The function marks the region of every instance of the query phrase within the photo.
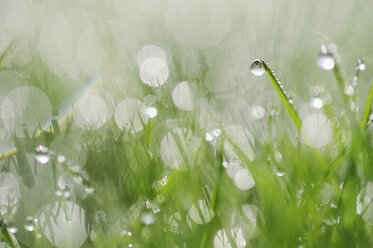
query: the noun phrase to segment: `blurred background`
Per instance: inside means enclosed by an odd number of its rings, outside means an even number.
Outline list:
[[[347,1],[245,0],[192,0],[186,1],[164,0],[67,0],[61,1],[39,0],[0,0],[0,104],[1,108],[0,143],[1,160],[0,191],[1,214],[12,237],[17,239],[22,247],[142,247],[245,247],[251,238],[254,246],[290,246],[305,239],[300,232],[310,230],[295,219],[313,214],[322,220],[325,213],[319,215],[315,212],[304,213],[283,203],[268,212],[268,199],[285,200],[287,187],[293,188],[287,193],[294,197],[308,185],[313,185],[314,175],[320,175],[325,163],[309,168],[311,161],[296,169],[296,165],[308,154],[303,143],[314,148],[328,147],[320,153],[330,162],[347,141],[348,132],[341,131],[341,135],[321,118],[316,120],[317,129],[309,142],[304,136],[302,141],[268,79],[250,75],[250,65],[256,58],[267,61],[292,98],[302,120],[313,114],[320,114],[324,104],[333,106],[331,112],[343,116],[345,106],[333,73],[319,68],[316,63],[322,44],[338,50],[343,76],[352,84],[360,58],[365,64],[359,75],[359,83],[352,88],[358,97],[352,109],[361,114],[371,79],[373,56],[373,18],[371,13],[373,2],[368,0]],[[277,178],[285,176],[287,184],[281,181],[278,195],[266,184],[259,183],[261,177],[271,180],[267,171],[245,169],[251,162],[257,165],[273,162]],[[321,201],[335,197],[344,174],[343,169],[322,192]],[[219,138],[223,132],[241,149],[226,143],[221,146]],[[269,116],[279,116],[272,129],[267,126]],[[273,132],[272,148],[266,147],[269,132]],[[319,243],[319,236],[310,233],[309,239]],[[334,125],[337,121],[343,129],[345,123],[329,116]],[[226,203],[219,205],[215,199],[219,196]],[[221,168],[227,169],[227,176],[221,176]],[[277,220],[277,212],[287,212]],[[258,191],[250,193],[256,182]],[[256,229],[259,214],[258,226],[263,225],[261,232]],[[311,121],[309,128],[312,132],[315,121]],[[270,237],[272,230],[279,233]],[[328,222],[336,223],[336,217]]]

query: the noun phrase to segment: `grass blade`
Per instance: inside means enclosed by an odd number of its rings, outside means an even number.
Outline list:
[[[284,89],[284,88],[279,81],[275,76],[273,71],[269,66],[264,60],[260,60],[272,84],[279,96],[282,102],[286,108],[294,122],[298,129],[298,131],[301,127],[302,123],[300,119],[298,114],[293,105],[292,100],[286,93]]]
[[[365,105],[364,111],[362,116],[360,125],[362,130],[365,130],[367,126],[371,112],[371,107],[373,99],[373,86],[372,84],[369,90],[367,99]]]

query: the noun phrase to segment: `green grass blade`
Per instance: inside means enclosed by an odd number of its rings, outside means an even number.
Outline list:
[[[269,66],[264,60],[259,60],[261,61],[270,80],[272,84],[279,96],[282,102],[286,108],[294,122],[298,129],[298,131],[301,127],[302,123],[297,112],[294,107],[290,98],[286,93],[283,88],[283,87],[279,81],[275,76],[273,71]]]
[[[365,130],[368,122],[369,121],[369,117],[371,113],[371,107],[373,99],[373,86],[372,84],[369,90],[367,99],[365,105],[364,111],[362,116],[360,125],[362,130]]]

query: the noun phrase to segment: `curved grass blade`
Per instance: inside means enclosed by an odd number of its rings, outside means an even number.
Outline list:
[[[269,67],[268,63],[263,60],[260,60],[272,84],[279,96],[282,102],[286,108],[294,122],[298,129],[300,129],[302,124],[298,114],[293,105],[293,101],[287,94],[280,82],[275,76],[273,70]]]
[[[360,126],[361,124],[361,129],[364,130],[366,129],[369,119],[372,109],[371,109],[373,98],[373,86],[372,84],[369,90],[368,95],[365,106],[363,114],[361,119]]]

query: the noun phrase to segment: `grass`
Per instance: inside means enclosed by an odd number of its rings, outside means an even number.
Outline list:
[[[203,83],[208,77],[208,67],[203,67],[199,78],[194,78],[197,97],[208,99],[205,107],[197,101],[194,111],[182,111],[173,105],[169,82],[158,88],[147,87],[136,78],[140,91],[156,95],[158,99],[154,106],[158,111],[158,116],[145,122],[138,113],[143,129],[138,132],[122,130],[117,126],[113,117],[97,130],[79,128],[72,118],[62,124],[53,118],[49,129],[27,134],[22,138],[12,136],[16,153],[1,157],[0,166],[2,173],[12,173],[20,186],[20,204],[15,214],[3,214],[1,222],[1,240],[11,247],[72,247],[77,235],[88,235],[79,246],[88,247],[367,247],[373,246],[373,209],[370,204],[372,196],[368,186],[372,179],[371,108],[373,97],[373,85],[369,89],[363,111],[358,112],[350,108],[351,101],[357,102],[359,98],[350,98],[343,93],[347,82],[338,54],[332,53],[335,64],[333,72],[338,90],[332,98],[343,100],[324,105],[317,113],[322,113],[328,118],[333,134],[329,143],[321,148],[315,148],[307,145],[302,136],[302,120],[296,106],[301,105],[290,97],[285,85],[279,82],[273,71],[265,60],[259,60],[265,71],[272,86],[271,90],[278,95],[281,104],[267,106],[263,119],[239,123],[256,140],[253,144],[245,131],[237,137],[226,131],[231,122],[219,117],[219,111],[209,104],[218,95],[210,92]],[[26,74],[29,84],[44,91],[49,96],[54,110],[58,109],[63,93],[47,84],[35,75],[37,67],[49,79],[57,84],[64,79],[57,76],[36,56],[30,64],[22,68],[9,68]],[[57,137],[68,134],[77,138],[77,145],[67,144],[72,149],[81,149],[86,156],[85,163],[75,167],[74,158],[66,156],[66,160],[59,158],[59,152],[52,149]],[[239,166],[238,171],[248,171],[256,184],[247,190],[238,189],[236,176],[230,177],[229,172],[235,165]],[[162,158],[161,144],[165,136],[174,143],[167,149],[176,156],[179,170],[168,164]],[[58,211],[64,211],[66,216],[76,216],[61,223],[68,229],[73,229],[76,233],[63,230],[56,231],[55,223],[60,223]],[[38,219],[34,231],[27,231],[22,227],[28,215]],[[40,217],[41,210],[58,201],[57,213],[48,208],[49,219],[42,221]],[[60,187],[60,175],[66,175],[74,181],[66,187]],[[37,155],[46,155],[49,160],[45,165],[34,162]],[[8,227],[10,221],[16,221],[19,231],[11,235]],[[176,79],[183,68],[181,63],[174,57]],[[221,131],[210,140],[205,140],[206,134],[213,129]],[[66,202],[75,202],[80,208],[75,215]],[[11,46],[0,57],[0,70],[6,70],[2,63]],[[361,212],[357,214],[358,199],[363,202]],[[113,90],[113,95],[120,94],[120,90]],[[264,83],[267,79],[257,78]],[[40,144],[43,149],[35,150]],[[277,175],[278,169],[284,173]],[[56,241],[62,235],[62,241]]]

